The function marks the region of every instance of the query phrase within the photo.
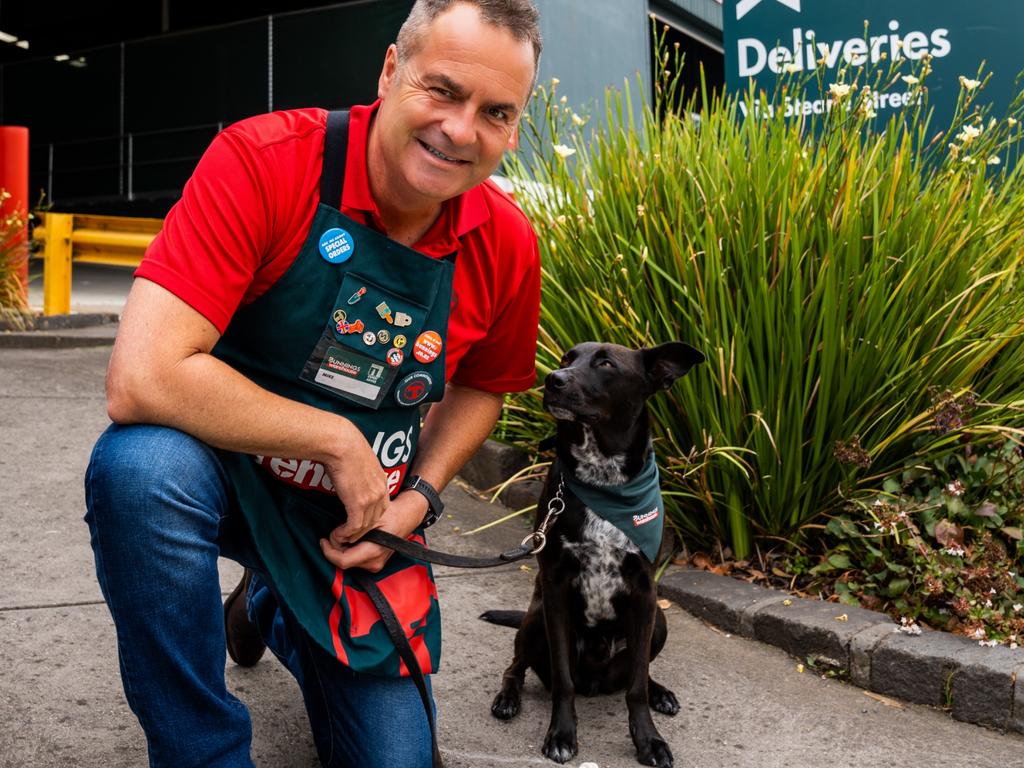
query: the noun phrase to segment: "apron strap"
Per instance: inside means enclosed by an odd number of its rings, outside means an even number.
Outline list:
[[[347,149],[349,118],[349,110],[336,110],[328,113],[324,145],[320,190],[320,203],[340,211],[343,188]]]
[[[348,571],[354,582],[363,589],[377,610],[399,654],[410,673],[421,697],[431,734],[432,744],[432,768],[444,768],[438,745],[433,707],[422,670],[405,634],[404,629],[386,598],[367,572],[355,568]]]

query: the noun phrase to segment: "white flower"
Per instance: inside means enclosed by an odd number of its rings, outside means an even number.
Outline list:
[[[959,82],[964,89],[968,91],[972,91],[982,84],[977,80],[971,79],[961,75],[959,78]]]
[[[587,121],[576,113],[572,113],[572,119],[573,123],[577,126],[583,126]]]
[[[999,642],[996,640],[982,640],[978,642],[980,646],[989,647],[995,647],[999,645]]]
[[[645,214],[645,206],[642,204],[638,204],[636,208],[638,218],[639,217],[643,217]]]
[[[965,550],[958,545],[954,544],[953,545],[942,550],[945,553],[957,557],[963,557],[965,554]]]
[[[1009,126],[1012,127],[1016,126],[1018,122],[1018,120],[1012,117],[1009,117],[1007,121]]]
[[[787,63],[783,68],[783,72],[787,74],[793,74],[801,71],[802,67],[796,63]]]
[[[958,134],[956,138],[964,144],[968,144],[980,135],[982,131],[980,127],[968,125],[964,125],[960,134]]]
[[[576,150],[565,145],[561,144],[555,144],[553,148],[556,154],[563,160],[575,154]]]
[[[901,78],[907,85],[914,85],[920,83],[919,79],[915,76],[911,75],[906,75]]]
[[[968,154],[963,156],[962,161],[970,165],[975,165],[977,160]]]
[[[984,640],[986,637],[986,633],[984,629],[979,627],[980,628],[976,628],[970,636],[973,639],[980,640]]]
[[[829,86],[830,93],[834,100],[839,101],[848,95],[851,89],[851,85],[839,83],[834,83]]]
[[[896,632],[914,636],[919,635],[922,633],[921,627],[912,619],[908,617],[901,617],[901,622],[900,626],[895,627],[894,630]]]
[[[953,496],[958,496],[962,495],[965,489],[963,483],[959,480],[955,480],[946,486],[946,491]]]
[[[560,82],[559,78],[555,77],[554,77],[552,78],[551,79],[551,83],[553,87],[557,87],[557,86]]]
[[[997,156],[993,156],[988,159],[987,164],[990,165],[998,165],[1001,163],[1001,159]]]
[[[1024,604],[1019,603],[1015,603],[1012,607],[1015,612],[1019,612],[1023,607],[1024,609]]]

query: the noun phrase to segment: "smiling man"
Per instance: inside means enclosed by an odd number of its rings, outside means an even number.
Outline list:
[[[418,0],[383,64],[376,103],[337,113],[312,109],[264,114],[227,128],[211,144],[136,274],[108,371],[108,409],[114,424],[98,439],[86,478],[87,513],[99,580],[114,619],[126,698],[145,730],[152,766],[250,766],[251,725],[247,710],[224,686],[225,647],[237,664],[256,664],[267,645],[300,682],[321,763],[332,766],[429,766],[433,761],[431,732],[417,689],[355,574],[369,574],[390,601],[423,673],[435,672],[441,648],[437,595],[430,569],[359,538],[373,527],[420,540],[442,509],[438,494],[489,433],[501,409],[503,393],[533,386],[540,271],[535,235],[519,209],[487,179],[502,159],[532,90],[541,46],[536,8],[527,0]],[[217,570],[218,554],[245,564],[245,576],[222,609]],[[421,430],[419,405],[434,402]]]

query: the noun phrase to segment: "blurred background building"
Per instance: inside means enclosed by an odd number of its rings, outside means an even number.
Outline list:
[[[218,130],[242,118],[267,111],[308,106],[336,107],[372,101],[384,53],[412,5],[412,0],[350,0],[346,2],[251,0],[137,0],[133,2],[52,0],[0,1],[0,125],[26,125],[30,131],[30,199],[42,195],[53,210],[162,217],[179,195],[200,156]],[[540,79],[560,78],[559,92],[577,109],[601,101],[605,89],[639,77],[643,88],[650,92],[653,72],[652,16],[686,55],[685,80],[696,88],[701,66],[711,87],[724,84],[721,0],[535,0],[541,12],[545,46]]]

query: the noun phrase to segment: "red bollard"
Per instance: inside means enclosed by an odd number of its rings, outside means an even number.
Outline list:
[[[16,212],[23,221],[23,227],[11,243],[18,247],[22,255],[20,274],[24,307],[28,307],[28,282],[27,215],[29,210],[28,187],[29,132],[27,127],[15,126],[0,126],[0,187],[11,195],[0,203],[0,218],[4,218]]]

